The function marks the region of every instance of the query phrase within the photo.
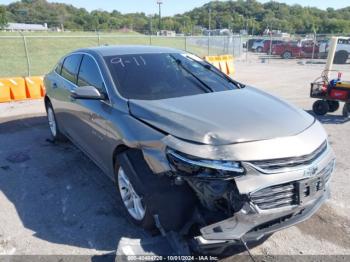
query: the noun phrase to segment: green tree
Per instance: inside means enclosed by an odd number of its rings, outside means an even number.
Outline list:
[[[228,1],[212,1],[183,14],[178,14],[174,16],[162,17],[163,29],[174,30],[178,33],[200,33],[202,28],[208,28],[209,18],[209,10],[211,10],[211,29],[228,28],[236,32],[247,26],[249,33],[262,34],[266,28],[283,30],[284,32],[304,34],[313,33],[315,29],[319,33],[329,33],[346,34],[350,33],[350,7],[339,9],[329,8],[325,10],[311,7],[304,7],[300,5],[289,5],[273,1],[261,3],[256,0],[232,0]],[[76,30],[117,30],[125,27],[141,33],[148,33],[152,23],[153,33],[158,29],[158,16],[147,17],[145,13],[138,13],[122,14],[115,10],[111,12],[96,10],[89,12],[83,8],[77,8],[69,4],[53,3],[42,0],[21,0],[5,6],[0,6],[0,27],[8,22],[6,21],[28,23],[47,23],[50,28],[63,25],[65,29]]]
[[[0,6],[0,28],[2,28],[7,24],[6,9],[4,6]]]

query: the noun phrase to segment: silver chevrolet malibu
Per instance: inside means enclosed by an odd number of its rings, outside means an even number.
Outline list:
[[[46,93],[45,102],[49,125],[53,139],[57,141],[69,139],[87,155],[115,182],[117,194],[126,216],[137,225],[154,232],[178,232],[183,238],[191,241],[193,247],[203,251],[226,247],[238,243],[254,242],[264,239],[274,232],[306,220],[316,212],[329,196],[329,181],[335,165],[335,156],[328,142],[326,132],[318,121],[311,115],[282,100],[253,87],[246,86],[232,79],[198,57],[180,50],[160,47],[140,46],[106,46],[78,50],[63,57],[56,66],[45,78]]]

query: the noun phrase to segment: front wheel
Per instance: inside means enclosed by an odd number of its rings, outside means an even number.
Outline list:
[[[334,57],[333,63],[336,64],[345,64],[349,56],[348,52],[344,50],[341,50],[337,52],[336,53]]]
[[[117,179],[116,179],[118,195],[129,220],[135,224],[140,226],[148,230],[151,230],[155,228],[153,218],[149,211],[149,208],[143,195],[135,189],[135,181],[130,177],[126,173],[122,166],[116,166],[116,173]]]
[[[259,53],[262,53],[263,49],[262,47],[259,47],[255,50]]]
[[[292,53],[289,51],[287,51],[283,53],[282,56],[283,59],[291,59],[292,57]]]
[[[328,105],[327,101],[322,100],[318,100],[314,102],[313,107],[313,112],[317,115],[324,115],[328,112],[330,108],[329,107],[329,103]]]
[[[197,200],[195,195],[187,184],[178,185],[174,184],[171,178],[163,174],[154,174],[143,157],[142,151],[137,149],[129,149],[116,155],[115,174],[115,179],[119,205],[122,211],[131,222],[144,228],[152,233],[158,233],[157,227],[163,229],[167,232],[172,231],[176,232],[182,229],[187,222],[192,217],[192,213],[197,203]],[[157,226],[155,221],[157,219]]]

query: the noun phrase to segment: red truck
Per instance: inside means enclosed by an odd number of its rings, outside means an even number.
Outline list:
[[[312,56],[313,50],[314,48],[314,57],[317,58],[319,54],[319,48],[318,44],[314,44],[312,40],[303,40],[297,42],[293,41],[289,42],[284,42],[279,44],[273,45],[272,50],[272,54],[274,55],[278,55],[285,59],[296,58],[311,58]]]
[[[270,53],[270,46],[271,40],[265,40],[263,43],[263,45],[262,52],[266,53]],[[282,40],[272,40],[271,49],[272,51],[272,47],[275,45],[279,44],[283,44],[285,42]]]

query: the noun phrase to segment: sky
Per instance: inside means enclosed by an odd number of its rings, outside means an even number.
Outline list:
[[[97,9],[101,9],[109,11],[117,10],[123,13],[139,12],[143,12],[147,14],[153,14],[158,12],[157,0],[94,0],[49,0],[49,2],[59,2],[71,4],[77,7],[84,7],[89,11]],[[208,0],[163,0],[162,11],[162,16],[168,16],[185,12],[201,6],[210,1]],[[342,8],[350,5],[350,0],[280,0],[277,2],[283,2],[289,4],[300,4],[304,6],[314,6],[325,10],[327,7]],[[8,4],[16,1],[6,0],[0,0],[0,4]],[[267,2],[270,0],[257,0],[260,2]]]

